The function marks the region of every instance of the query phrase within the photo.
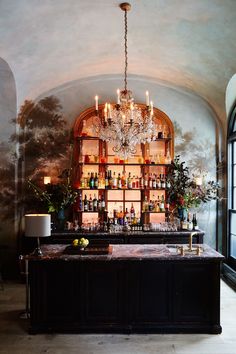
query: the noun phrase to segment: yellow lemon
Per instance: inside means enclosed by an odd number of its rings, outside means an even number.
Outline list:
[[[79,242],[79,240],[78,239],[74,239],[72,243],[74,247],[75,246],[78,246]]]

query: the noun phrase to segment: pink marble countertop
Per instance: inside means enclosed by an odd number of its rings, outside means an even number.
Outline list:
[[[148,244],[119,244],[111,245],[111,251],[108,255],[72,254],[67,254],[66,249],[67,245],[57,244],[42,245],[43,256],[39,257],[29,256],[27,254],[26,259],[48,260],[53,260],[57,259],[64,260],[108,260],[106,261],[118,260],[172,260],[176,261],[193,260],[191,261],[200,260],[204,261],[209,260],[222,261],[225,257],[207,245],[200,245],[203,250],[199,256],[196,252],[188,253],[181,255],[176,250],[177,246],[184,246],[185,248],[189,245],[180,245]],[[194,244],[193,248],[197,246]]]

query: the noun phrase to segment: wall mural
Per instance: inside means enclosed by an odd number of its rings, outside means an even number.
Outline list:
[[[1,244],[6,243],[4,223],[13,221],[16,216],[15,211],[15,207],[19,210],[18,217],[18,225],[20,230],[23,214],[27,212],[46,211],[42,204],[35,199],[32,192],[29,192],[28,186],[25,181],[29,178],[36,180],[43,185],[43,176],[51,175],[52,183],[57,183],[62,176],[63,171],[69,171],[73,149],[72,142],[72,134],[71,127],[63,113],[62,106],[59,100],[56,96],[49,96],[41,99],[37,102],[30,100],[26,100],[20,109],[17,119],[12,120],[11,123],[19,127],[19,131],[12,134],[9,138],[8,142],[2,142],[0,145],[1,152],[0,161],[0,175],[2,187],[0,191],[1,220],[0,235],[0,240]],[[183,127],[180,122],[175,121],[175,154],[180,155],[192,172],[205,174],[208,171],[208,179],[212,178],[215,179],[216,172],[215,155],[215,142],[209,143],[209,140],[200,138],[194,127],[190,128]],[[207,232],[205,242],[215,247],[215,217],[216,203],[213,201],[202,206],[198,213],[199,226]],[[12,152],[12,145],[17,146],[18,155]],[[17,183],[15,183],[15,165],[18,171]],[[14,197],[17,192],[17,198]]]

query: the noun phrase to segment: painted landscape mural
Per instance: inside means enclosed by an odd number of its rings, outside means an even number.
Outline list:
[[[6,269],[9,259],[8,254],[15,258],[16,264],[20,247],[23,227],[22,222],[25,212],[32,212],[47,211],[43,205],[35,197],[26,180],[33,179],[43,186],[43,177],[49,175],[53,183],[57,183],[63,177],[63,173],[70,171],[73,148],[73,121],[76,117],[69,118],[65,115],[66,110],[58,96],[51,95],[41,98],[36,102],[32,100],[26,100],[20,108],[17,117],[9,120],[8,124],[13,128],[12,133],[4,137],[1,142],[0,169],[1,184],[0,197],[1,214],[0,243],[3,249],[7,244],[8,250],[2,257],[2,263]],[[174,121],[175,133],[175,154],[180,156],[190,169],[191,173],[200,174],[205,178],[216,179],[216,164],[215,131],[210,131],[208,139],[205,135],[199,138],[199,132],[193,125],[183,124],[180,117],[169,117]],[[203,205],[198,211],[199,227],[206,231],[205,242],[214,247],[216,242],[215,237],[216,217],[215,219],[216,202],[212,202]],[[204,128],[204,120],[200,120],[203,130]]]

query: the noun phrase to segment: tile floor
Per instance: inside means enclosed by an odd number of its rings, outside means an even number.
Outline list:
[[[4,291],[0,290],[0,354],[36,354],[40,353],[67,354],[73,353],[82,354],[179,354],[236,354],[236,293],[222,281],[221,320],[223,331],[221,335],[172,335],[91,335],[59,335],[55,334],[35,335],[29,335],[27,332],[28,324],[27,320],[18,318],[20,314],[24,309],[25,289],[23,284],[5,284]]]

